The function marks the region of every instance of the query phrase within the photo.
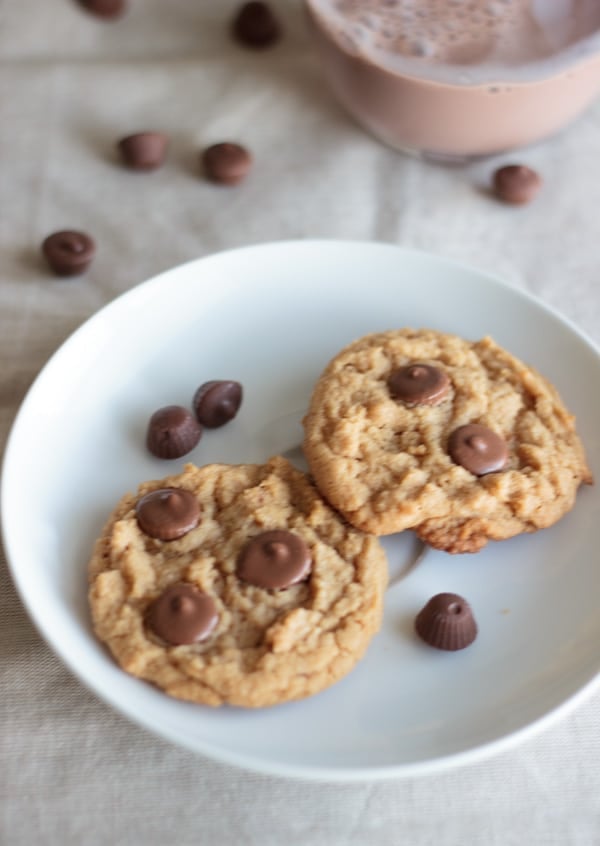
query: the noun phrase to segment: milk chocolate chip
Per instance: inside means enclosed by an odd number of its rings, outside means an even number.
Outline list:
[[[236,416],[242,400],[242,387],[239,382],[226,380],[213,380],[202,384],[195,393],[193,399],[193,405],[198,421],[207,428],[215,428],[223,425]]]
[[[415,628],[418,635],[427,643],[435,648],[450,651],[460,650],[470,645],[475,639],[477,635],[477,626],[470,605],[459,595],[451,593],[440,593],[430,599],[419,613],[415,620]]]
[[[122,138],[117,145],[126,166],[136,170],[155,170],[163,164],[168,146],[168,138],[164,133],[147,131],[133,134]]]
[[[496,170],[493,177],[493,185],[496,196],[505,203],[519,205],[529,203],[537,195],[542,183],[542,179],[536,171],[524,165],[507,165]]]
[[[153,413],[148,424],[146,442],[149,451],[158,458],[171,459],[180,457],[191,451],[199,442],[202,432],[201,426],[191,413],[186,408],[176,405],[171,405],[159,409]]]
[[[213,599],[190,584],[182,582],[170,586],[149,606],[146,616],[146,622],[155,633],[164,640],[173,645],[193,644],[206,639],[214,629],[218,621],[218,613]]]
[[[228,185],[236,185],[246,177],[252,166],[252,157],[248,150],[239,144],[231,142],[221,142],[210,146],[204,150],[201,157],[205,173],[208,179],[215,182]]]
[[[281,36],[281,27],[271,7],[266,2],[247,2],[240,7],[233,20],[232,31],[235,39],[243,45],[255,48],[263,48],[271,46],[278,41]]]
[[[176,539],[186,534],[198,525],[200,518],[200,508],[197,498],[190,492],[184,489],[176,488],[163,488],[151,492],[145,495],[138,500],[135,507],[136,519],[141,530],[146,534],[151,537],[167,541]]]
[[[505,466],[508,456],[508,449],[505,441],[496,433],[486,426],[479,424],[468,424],[455,429],[450,436],[448,444],[448,452],[453,461],[475,475],[479,476],[498,471]]]
[[[408,406],[419,405],[435,405],[443,400],[449,390],[449,379],[446,372],[431,365],[417,362],[394,370],[389,376],[388,385],[391,395],[395,398],[401,400]]]
[[[312,558],[309,548],[301,537],[294,533],[284,530],[270,530],[253,537],[242,550],[237,560],[237,574],[243,580],[253,585],[268,589],[279,589],[286,588],[305,579],[310,572],[312,565]]]
[[[105,19],[109,19],[118,17],[122,15],[127,7],[127,0],[78,0],[80,6],[90,13]]]
[[[95,244],[92,238],[85,233],[72,230],[63,230],[52,234],[46,237],[42,244],[42,251],[51,269],[56,275],[65,276],[77,275],[83,273],[89,266],[95,254]]]

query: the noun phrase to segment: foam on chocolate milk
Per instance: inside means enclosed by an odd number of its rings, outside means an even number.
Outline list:
[[[550,74],[560,69],[561,61],[572,62],[574,52],[584,57],[597,46],[597,39],[600,35],[600,0],[309,0],[309,4],[322,24],[346,51],[401,74],[416,75],[441,82],[472,84],[481,84],[494,78],[501,70],[503,78],[527,78],[527,72],[540,73],[540,62]]]

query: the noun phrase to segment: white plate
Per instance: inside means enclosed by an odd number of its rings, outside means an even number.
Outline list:
[[[310,699],[259,711],[225,708],[215,710],[172,700],[154,688],[123,673],[93,637],[86,602],[86,565],[94,539],[118,498],[143,480],[166,476],[186,461],[261,462],[276,451],[298,456],[301,417],[316,377],[336,350],[361,334],[401,326],[430,327],[475,339],[487,334],[551,378],[576,416],[593,470],[600,473],[600,357],[583,334],[536,300],[480,272],[431,256],[384,244],[308,241],[260,245],[214,255],[169,271],[123,295],[89,320],[53,356],[31,389],[14,424],[4,459],[2,490],[3,537],[14,580],[29,612],[47,641],[86,685],[130,718],[174,742],[222,761],[276,774],[342,780],[411,775],[471,761],[522,738],[574,703],[600,672],[599,490],[581,489],[575,509],[550,530],[493,544],[476,555],[451,556],[432,550],[387,592],[384,626],[359,666],[336,686]],[[148,415],[170,402],[189,405],[196,386],[215,377],[241,380],[246,394],[239,416],[224,428],[206,433],[192,454],[174,463],[154,459],[143,447]],[[473,645],[460,653],[443,653],[425,646],[413,636],[413,618],[431,594],[454,591],[471,601],[481,632]],[[409,532],[385,540],[393,573],[407,564],[415,548]]]

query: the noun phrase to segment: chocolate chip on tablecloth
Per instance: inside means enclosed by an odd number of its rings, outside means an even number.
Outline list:
[[[246,178],[252,166],[252,157],[249,151],[241,145],[233,142],[219,142],[208,147],[201,153],[201,159],[206,177],[212,181],[227,185],[236,185]]]
[[[168,146],[168,138],[164,133],[152,131],[145,131],[126,136],[117,142],[118,149],[126,166],[136,170],[154,170],[161,166],[165,159]]]
[[[96,248],[94,240],[86,233],[74,230],[62,230],[47,236],[42,243],[42,251],[51,269],[56,275],[69,276],[81,274],[88,268],[95,254]]]
[[[90,13],[107,20],[119,17],[124,13],[127,8],[128,4],[127,0],[77,0],[80,6]]]
[[[281,26],[271,6],[264,2],[247,2],[242,5],[235,14],[232,24],[232,32],[235,40],[245,46],[261,49],[271,46],[279,40],[282,34]]]
[[[505,165],[496,170],[493,176],[493,187],[496,197],[506,203],[516,205],[526,204],[534,199],[542,185],[542,179],[536,171],[524,165]]]

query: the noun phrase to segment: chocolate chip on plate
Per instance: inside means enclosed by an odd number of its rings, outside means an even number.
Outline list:
[[[211,181],[228,185],[235,185],[244,180],[252,167],[252,156],[246,148],[236,143],[230,142],[219,142],[208,147],[200,154],[205,174]]]
[[[202,433],[202,428],[191,412],[182,406],[172,405],[160,408],[152,414],[148,424],[146,442],[149,451],[158,458],[169,459],[179,458],[192,450],[200,440]]]
[[[127,8],[127,0],[78,0],[79,5],[92,14],[105,19],[115,18],[121,16]]]
[[[167,541],[179,538],[186,534],[198,525],[200,518],[200,507],[197,499],[190,491],[179,488],[162,488],[147,493],[138,500],[135,506],[136,519],[141,530],[150,537]]]
[[[280,39],[282,32],[280,24],[270,5],[264,2],[248,2],[240,6],[234,17],[232,24],[232,31],[235,39],[243,45],[255,48],[265,48],[274,44]]]
[[[457,651],[470,645],[476,638],[478,629],[469,603],[459,595],[452,593],[439,593],[430,599],[415,618],[415,628],[418,635],[428,644],[438,649],[449,651]]]
[[[203,383],[196,391],[193,398],[193,406],[198,421],[207,428],[216,428],[223,425],[235,417],[241,404],[243,392],[241,384],[237,381],[225,380],[214,380]]]
[[[242,549],[237,561],[237,574],[242,580],[259,587],[267,589],[281,589],[289,587],[307,578],[312,568],[312,558],[310,550],[304,540],[297,534],[284,530],[269,530],[253,537]]]
[[[124,162],[127,167],[137,170],[152,170],[161,166],[165,159],[169,140],[165,134],[153,131],[145,131],[126,136],[118,141],[117,146]]]
[[[218,613],[213,599],[189,583],[181,582],[170,586],[150,605],[146,613],[146,622],[157,635],[170,644],[179,645],[196,643],[207,638],[218,623]]]
[[[42,251],[51,269],[56,275],[69,276],[81,274],[88,268],[95,254],[96,249],[94,240],[85,233],[73,230],[62,230],[47,236],[42,243]]]
[[[536,171],[524,165],[513,164],[504,166],[496,170],[493,176],[493,185],[495,196],[504,202],[515,205],[527,204],[534,199],[542,184],[542,179]]]

